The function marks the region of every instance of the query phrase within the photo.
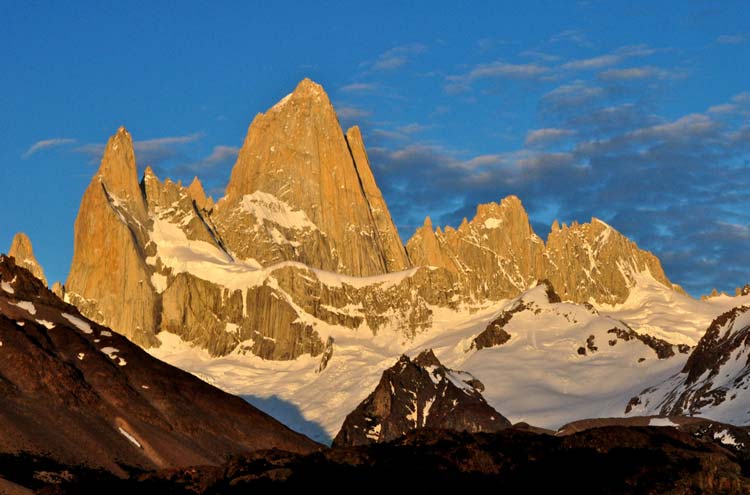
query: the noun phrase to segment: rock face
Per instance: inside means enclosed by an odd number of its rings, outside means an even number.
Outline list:
[[[425,350],[413,360],[403,355],[394,366],[384,372],[377,387],[346,419],[333,443],[334,447],[339,447],[391,441],[414,429],[427,428],[438,428],[472,432],[487,431],[497,431],[512,426],[508,420],[486,403],[480,392],[484,389],[482,384],[470,374],[448,369],[441,364],[431,350]]]
[[[14,257],[17,264],[25,268],[42,281],[45,286],[48,284],[42,267],[37,260],[34,254],[32,244],[29,238],[25,233],[20,232],[15,235],[9,252],[9,256]]]
[[[232,173],[225,197],[218,203],[215,221],[231,252],[244,259],[252,258],[264,265],[283,260],[301,261],[312,267],[358,276],[376,275],[407,268],[409,263],[399,237],[381,194],[375,183],[358,129],[352,129],[344,136],[333,108],[321,86],[305,78],[293,92],[264,114],[258,114],[252,122]],[[256,230],[252,239],[247,236],[249,230]]]
[[[636,415],[645,413],[699,415],[722,421],[744,424],[750,424],[750,412],[746,409],[750,396],[748,389],[750,385],[750,306],[741,306],[724,313],[714,320],[680,372],[662,383],[646,389],[628,403],[626,413]]]
[[[13,258],[0,256],[0,395],[3,405],[0,415],[0,452],[51,456],[60,462],[102,469],[121,475],[132,469],[151,469],[203,464],[219,464],[230,454],[275,447],[300,452],[316,451],[317,445],[305,437],[293,432],[239,398],[225,393],[184,372],[155,359],[124,337],[85,318],[72,306],[60,300],[28,271],[16,265]]]
[[[131,136],[122,126],[107,143],[99,170],[85,192],[75,225],[74,255],[66,286],[71,302],[89,317],[122,333],[135,342],[144,345],[155,344],[154,331],[158,326],[158,303],[151,280],[151,271],[147,265],[145,248],[150,223],[144,198],[138,182],[136,165]]]
[[[645,272],[664,285],[677,291],[683,291],[667,279],[658,259],[649,252],[641,250],[631,241],[605,223],[595,218],[588,224],[559,225],[555,222],[545,244],[532,230],[528,217],[519,199],[510,195],[498,204],[492,203],[478,206],[476,215],[470,222],[465,219],[457,229],[450,228],[433,230],[429,216],[407,244],[407,250],[414,266],[437,266],[456,273],[464,292],[473,298],[496,300],[515,296],[538,280],[544,278],[550,281],[563,299],[581,303],[592,301],[604,304],[624,303],[635,283],[637,275]]]

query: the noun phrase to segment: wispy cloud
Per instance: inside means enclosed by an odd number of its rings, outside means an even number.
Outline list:
[[[21,156],[22,159],[26,159],[38,152],[43,150],[61,146],[75,143],[77,139],[69,138],[53,138],[38,141],[29,147]]]
[[[558,142],[575,134],[575,131],[569,129],[549,128],[543,128],[528,132],[525,141],[525,145],[528,147],[541,147]]]
[[[549,41],[552,43],[564,43],[562,42],[571,43],[583,47],[588,47],[592,46],[591,42],[587,38],[585,34],[582,31],[574,29],[570,29],[561,32],[551,37]]]
[[[346,92],[369,92],[374,91],[379,88],[379,85],[375,83],[350,83],[352,84],[345,85],[340,88],[341,91]]]
[[[432,126],[415,123],[410,123],[410,124],[399,126],[394,129],[375,129],[371,131],[371,135],[392,140],[404,141],[409,139],[413,136],[431,128]]]
[[[446,76],[446,81],[445,90],[449,93],[456,93],[469,90],[471,87],[471,83],[481,79],[502,79],[533,80],[549,73],[550,67],[535,63],[517,64],[500,61],[496,61],[491,63],[481,64],[476,66],[468,72],[463,74]]]
[[[562,69],[571,70],[588,70],[599,69],[616,65],[631,57],[642,57],[654,54],[656,50],[644,44],[639,45],[627,46],[619,48],[610,53],[584,59],[573,60],[566,63],[561,66]]]
[[[742,34],[735,34],[733,35],[725,34],[717,37],[716,43],[721,44],[743,44],[746,40],[746,36]]]
[[[156,165],[166,160],[178,157],[180,154],[180,146],[197,141],[203,137],[203,133],[194,133],[189,135],[177,136],[171,136],[138,141],[133,141],[133,147],[138,161],[143,164]],[[88,156],[94,161],[102,157],[105,148],[105,144],[97,143],[88,143],[75,148],[75,151]]]
[[[223,145],[218,145],[213,147],[212,152],[207,156],[196,161],[180,165],[173,169],[175,173],[182,175],[187,173],[194,174],[204,174],[220,167],[230,166],[236,159],[240,149],[239,147]]]
[[[598,78],[603,81],[611,82],[630,81],[644,79],[664,79],[681,77],[682,73],[659,68],[651,66],[643,66],[641,67],[634,67],[618,69],[608,69],[598,74]]]
[[[386,51],[377,57],[374,62],[365,64],[370,66],[371,69],[377,71],[387,71],[399,68],[405,65],[415,56],[423,53],[427,51],[427,46],[421,43],[412,43],[394,47]]]
[[[362,108],[350,105],[336,106],[336,113],[339,118],[343,120],[349,121],[357,119],[362,119],[367,117],[371,114],[369,111]]]

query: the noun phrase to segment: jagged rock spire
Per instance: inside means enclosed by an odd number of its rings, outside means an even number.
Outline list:
[[[75,225],[74,254],[66,286],[66,294],[86,315],[101,323],[105,323],[140,344],[146,345],[154,343],[153,333],[157,326],[157,298],[150,281],[150,270],[144,256],[149,219],[142,191],[138,181],[132,138],[123,126],[107,142],[99,170],[84,193]]]
[[[117,200],[127,203],[131,211],[142,218],[146,217],[146,208],[139,184],[137,169],[132,137],[125,127],[121,126],[114,135],[110,137],[106,145],[97,176],[106,189],[107,193]]]
[[[43,282],[46,287],[47,281],[43,269],[35,257],[31,241],[25,233],[19,232],[14,237],[8,254],[15,258],[16,264],[29,270],[32,274]]]

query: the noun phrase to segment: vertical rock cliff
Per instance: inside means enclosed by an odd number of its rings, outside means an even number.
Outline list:
[[[122,126],[108,141],[99,169],[84,194],[75,226],[73,261],[66,285],[67,295],[85,314],[99,323],[108,325],[137,343],[144,345],[154,343],[153,335],[158,323],[158,304],[144,250],[148,237],[149,219],[145,202],[138,180],[132,138]]]
[[[355,276],[377,275],[408,267],[408,262],[397,231],[371,173],[361,136],[357,129],[350,130],[348,141],[341,128],[330,100],[320,85],[305,79],[287,96],[264,114],[258,114],[251,124],[230,178],[225,197],[218,204],[214,219],[228,249],[242,259],[252,258],[263,265],[284,260],[300,261],[314,267]]]

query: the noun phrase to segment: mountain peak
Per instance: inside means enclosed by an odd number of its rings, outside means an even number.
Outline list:
[[[128,203],[134,208],[136,213],[145,217],[145,206],[139,184],[132,136],[122,125],[114,135],[110,137],[106,145],[97,176],[99,180],[105,187],[109,195]]]
[[[47,283],[43,269],[35,257],[31,241],[27,235],[22,232],[18,232],[14,237],[8,255],[16,259],[16,264],[29,270],[35,276],[43,282],[46,287]]]
[[[293,94],[302,94],[306,93],[311,94],[326,94],[322,86],[309,78],[305,77],[300,81],[295,89]]]
[[[198,207],[202,209],[206,208],[208,200],[201,182],[196,175],[187,190],[189,194]]]
[[[251,124],[228,183],[225,197],[220,201],[219,216],[241,211],[243,198],[258,191],[273,196],[283,208],[304,214],[307,225],[314,225],[321,238],[302,242],[295,250],[282,253],[274,247],[275,254],[259,251],[261,242],[237,244],[231,239],[236,237],[230,231],[228,245],[239,256],[261,261],[282,259],[303,260],[314,267],[352,275],[373,275],[401,270],[409,266],[408,259],[381,193],[375,182],[361,136],[357,129],[351,129],[348,136],[344,134],[332,105],[321,85],[304,78],[291,94],[285,97],[264,114],[258,114]],[[274,238],[270,237],[267,244],[276,244]],[[325,242],[329,249],[319,249]]]

